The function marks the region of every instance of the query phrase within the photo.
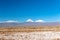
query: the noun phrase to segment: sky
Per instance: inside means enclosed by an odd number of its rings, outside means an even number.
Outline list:
[[[47,22],[60,22],[60,0],[0,0],[0,22],[3,21],[11,20],[15,20],[20,22],[24,22],[28,19],[31,19],[35,21],[36,20],[43,20]]]

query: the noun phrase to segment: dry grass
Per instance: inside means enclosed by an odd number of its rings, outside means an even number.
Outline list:
[[[57,27],[17,27],[13,28],[15,27],[7,28],[0,28],[0,32],[30,32],[41,31],[60,31],[60,26],[55,26]]]
[[[0,28],[0,34],[4,34],[2,33],[9,34],[7,33],[12,34],[16,32],[35,32],[38,31],[36,32],[47,31],[58,31],[56,32],[60,31],[60,26],[57,26],[53,27],[55,26],[50,27],[46,26],[47,27],[34,27],[30,26],[32,27],[13,27],[7,28],[9,27],[5,28]]]

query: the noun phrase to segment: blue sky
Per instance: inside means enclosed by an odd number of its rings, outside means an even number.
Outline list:
[[[0,0],[0,21],[12,20],[16,20],[21,22],[25,22],[27,19],[38,20],[39,19],[44,20],[48,22],[60,22],[60,0]]]

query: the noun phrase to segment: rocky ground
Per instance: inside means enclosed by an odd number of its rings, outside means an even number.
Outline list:
[[[17,32],[10,34],[9,33],[5,34],[0,34],[0,40],[60,40],[60,32],[54,32],[48,31],[50,32]]]

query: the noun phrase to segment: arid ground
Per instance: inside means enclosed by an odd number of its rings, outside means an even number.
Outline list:
[[[44,27],[13,27],[7,28],[9,27],[5,28],[0,28],[0,40],[60,40],[60,26],[49,26],[51,27],[46,26]]]

